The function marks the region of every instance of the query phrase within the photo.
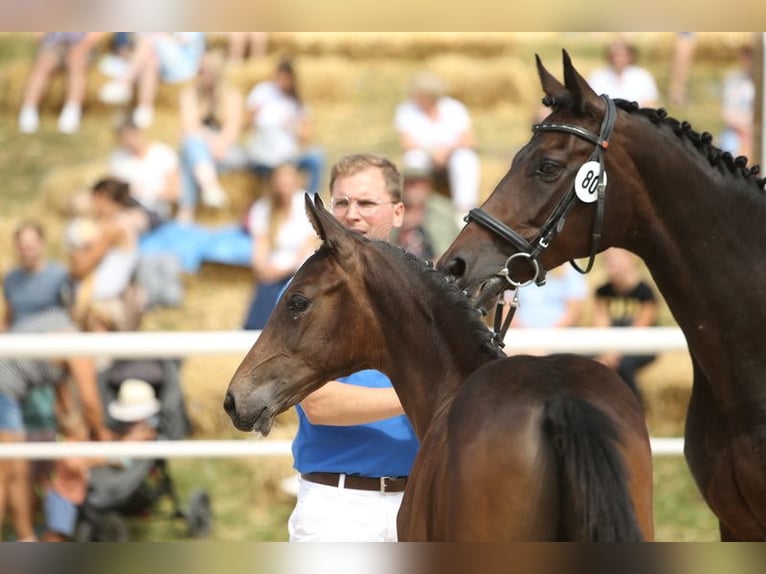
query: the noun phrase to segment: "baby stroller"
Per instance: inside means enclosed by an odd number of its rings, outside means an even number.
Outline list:
[[[182,508],[165,460],[142,460],[130,460],[124,466],[101,466],[92,468],[86,497],[80,509],[75,539],[82,542],[91,541],[119,542],[130,540],[130,532],[127,517],[151,514],[160,500],[168,496],[172,504],[172,518],[185,519],[189,536],[199,538],[208,536],[211,530],[212,516],[210,497],[204,489],[197,489],[192,493],[186,511]],[[129,360],[116,362],[99,376],[99,387],[105,406],[116,398],[122,381],[138,378],[151,384],[159,401],[159,411],[155,417],[159,439],[177,440],[188,436],[191,429],[180,385],[179,363],[175,360]],[[110,416],[105,408],[106,423],[118,433],[120,423]]]

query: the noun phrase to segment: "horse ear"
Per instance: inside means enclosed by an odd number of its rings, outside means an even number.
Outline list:
[[[341,254],[346,253],[345,248],[352,239],[352,235],[324,206],[324,204],[318,194],[312,195],[306,192],[305,199],[306,213],[317,234],[326,246]]]
[[[579,73],[575,68],[567,51],[563,49],[563,59],[565,87],[571,94],[574,110],[585,111],[585,99],[598,97],[584,78]]]
[[[566,94],[566,88],[545,68],[539,55],[535,55],[538,73],[544,93],[551,98],[560,98]]]
[[[315,231],[321,240],[324,242],[326,241],[326,235],[322,219],[320,215],[322,212],[326,213],[326,210],[321,199],[318,194],[312,196],[310,193],[305,193],[304,197],[306,214]]]

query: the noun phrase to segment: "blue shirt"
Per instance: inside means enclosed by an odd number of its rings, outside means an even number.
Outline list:
[[[408,476],[420,443],[407,417],[402,415],[363,425],[341,426],[315,425],[309,422],[302,408],[298,405],[299,428],[292,447],[295,469],[301,473],[318,472],[331,472],[372,477],[389,476],[393,477]],[[384,374],[375,370],[364,370],[338,380],[344,383],[373,388],[388,388],[393,385]]]
[[[6,277],[3,284],[4,294],[12,313],[14,323],[52,307],[62,306],[61,300],[62,290],[68,279],[68,273],[65,267],[58,263],[48,262],[40,272],[31,273],[19,268],[12,270]]]

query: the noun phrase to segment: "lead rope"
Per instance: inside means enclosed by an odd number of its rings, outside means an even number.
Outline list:
[[[494,333],[493,338],[500,349],[505,347],[504,339],[517,309],[519,305],[518,286],[513,289],[505,291],[511,291],[513,296],[510,302],[506,303],[504,293],[497,301],[494,320]],[[504,320],[503,318],[503,310],[506,305],[510,307]]]

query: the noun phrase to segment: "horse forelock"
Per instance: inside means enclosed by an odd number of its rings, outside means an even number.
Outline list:
[[[498,348],[491,332],[481,319],[481,315],[461,289],[454,282],[449,282],[445,276],[432,265],[402,248],[383,241],[371,241],[370,243],[386,257],[402,263],[405,268],[404,274],[409,282],[417,278],[423,279],[420,286],[426,293],[415,292],[414,296],[429,296],[437,300],[445,301],[459,319],[457,322],[465,326],[466,330],[470,332],[480,344],[481,350],[493,356],[504,356],[502,350]],[[387,280],[393,279],[380,273],[376,275],[371,271],[367,274],[374,282],[379,275]]]

